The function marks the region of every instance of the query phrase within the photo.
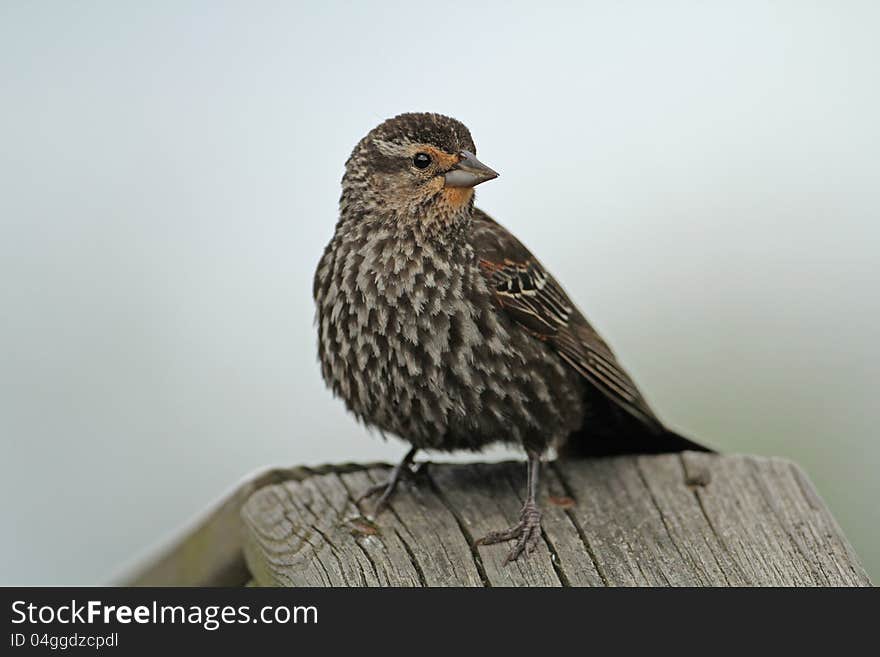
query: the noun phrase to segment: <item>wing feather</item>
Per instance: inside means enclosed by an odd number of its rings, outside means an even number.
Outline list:
[[[509,232],[483,212],[476,209],[471,241],[477,252],[480,267],[499,307],[513,319],[536,337],[550,344],[565,362],[605,395],[625,410],[659,432],[662,426],[631,378],[618,362],[610,348],[571,301],[563,289],[536,258]]]

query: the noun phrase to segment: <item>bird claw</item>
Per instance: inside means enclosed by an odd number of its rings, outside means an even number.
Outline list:
[[[391,484],[390,477],[388,480],[372,485],[365,490],[355,499],[355,503],[358,504],[376,494],[384,491]]]
[[[391,497],[395,491],[400,478],[399,476],[391,476],[388,480],[372,485],[354,500],[358,505],[365,500],[381,492],[381,494],[368,518],[374,518],[380,514],[388,504]]]
[[[372,512],[368,517],[373,518],[379,515],[388,505],[389,501],[402,478],[412,476],[414,472],[406,461],[399,466],[394,468],[388,478],[384,481],[370,486],[355,499],[355,504],[358,505],[365,500],[377,494],[382,493],[374,507]],[[421,472],[421,466],[416,470]]]
[[[540,540],[541,534],[541,510],[532,502],[527,502],[522,509],[519,522],[505,530],[491,532],[477,541],[477,545],[490,545],[510,540],[517,539],[514,546],[506,556],[502,565],[506,566],[510,561],[515,561],[524,554],[528,557],[536,548]]]

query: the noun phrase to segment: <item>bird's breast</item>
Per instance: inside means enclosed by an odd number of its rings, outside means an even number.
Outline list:
[[[456,447],[476,448],[487,442],[503,439],[522,442],[522,437],[555,412],[552,388],[565,398],[572,395],[563,388],[570,379],[558,359],[544,344],[514,329],[497,312],[470,247],[451,253],[434,244],[374,230],[356,240],[350,239],[331,246],[318,268],[316,289],[320,359],[325,380],[362,420],[427,447],[441,448],[440,441],[453,441]]]

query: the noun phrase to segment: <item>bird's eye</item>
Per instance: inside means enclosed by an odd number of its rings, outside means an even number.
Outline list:
[[[424,169],[428,167],[432,162],[431,158],[428,154],[419,152],[415,155],[413,159],[413,164],[416,168],[420,169]]]

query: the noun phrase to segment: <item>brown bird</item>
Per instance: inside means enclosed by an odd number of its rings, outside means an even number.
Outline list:
[[[377,512],[384,506],[418,450],[478,450],[497,442],[523,447],[528,457],[527,497],[518,524],[480,539],[483,545],[517,539],[506,560],[530,553],[539,542],[541,513],[536,500],[541,458],[553,447],[565,455],[593,456],[626,453],[654,453],[705,448],[666,429],[605,343],[538,259],[502,226],[474,206],[474,187],[499,175],[476,158],[476,149],[468,129],[455,119],[431,113],[409,113],[389,119],[371,131],[357,144],[348,160],[342,182],[339,221],[319,263],[314,280],[320,362],[325,381],[361,422],[407,440],[412,447],[384,485],[367,490],[363,497],[381,491]]]

